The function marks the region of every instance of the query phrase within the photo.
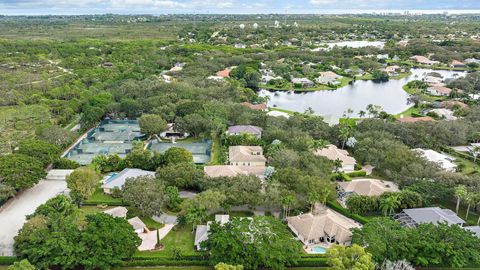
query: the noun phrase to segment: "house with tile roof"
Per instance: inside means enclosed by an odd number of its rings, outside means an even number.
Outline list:
[[[229,146],[229,154],[228,159],[230,165],[241,166],[261,166],[265,167],[266,159],[263,155],[263,148],[260,146]]]
[[[296,216],[287,217],[287,225],[301,242],[306,245],[314,245],[322,243],[329,245],[331,244],[350,245],[352,237],[352,229],[361,227],[361,225],[354,221],[327,207],[322,206],[317,208],[313,213],[308,213]]]
[[[231,136],[232,135],[236,135],[249,134],[254,136],[258,138],[261,138],[263,130],[261,127],[250,125],[234,125],[236,126],[232,126],[228,127],[227,134],[227,135]]]
[[[373,196],[379,196],[387,192],[398,192],[399,190],[398,186],[394,183],[390,181],[381,180],[377,179],[372,179],[363,178],[359,179],[354,179],[350,181],[346,182],[341,182],[337,183],[338,187],[339,194],[350,195]]]
[[[260,178],[265,178],[265,172],[267,167],[263,166],[246,166],[224,165],[213,165],[211,166],[205,166],[204,169],[205,174],[209,177],[233,177],[239,175],[254,175]]]
[[[457,166],[453,161],[456,159],[448,155],[437,152],[433,150],[427,149],[416,148],[412,150],[418,153],[419,153],[421,157],[422,157],[426,160],[437,164],[443,169],[447,171],[454,172]]]
[[[342,162],[342,166],[339,171],[347,172],[346,173],[355,171],[354,166],[356,164],[356,160],[352,157],[349,154],[346,150],[340,149],[334,145],[330,144],[325,147],[326,148],[318,149],[314,154],[317,156],[321,156],[325,157],[330,160],[334,161],[338,159]]]

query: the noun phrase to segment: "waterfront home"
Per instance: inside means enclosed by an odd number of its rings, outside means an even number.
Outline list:
[[[197,251],[204,250],[201,246],[201,243],[207,240],[208,240],[210,225],[211,227],[211,223],[210,221],[205,225],[196,225],[194,244]],[[215,222],[219,223],[222,226],[229,222],[229,215],[215,215]]]
[[[441,62],[431,60],[424,56],[422,56],[416,55],[409,58],[412,60],[413,60],[418,63],[424,65],[432,66],[433,65],[439,64]]]
[[[241,166],[265,166],[266,159],[263,155],[263,148],[260,146],[230,146],[229,149],[228,159],[230,165]]]
[[[427,207],[425,208],[421,208],[405,209],[400,213],[395,215],[394,217],[402,226],[407,227],[415,227],[421,224],[426,224],[430,223],[435,224],[442,223],[446,223],[449,225],[453,225],[455,224],[461,226],[466,222],[458,217],[452,210],[448,209],[444,209],[437,207]]]
[[[432,95],[437,96],[449,96],[452,91],[450,88],[438,85],[434,85],[427,88],[427,92]]]
[[[319,72],[320,76],[321,77],[333,79],[335,79],[335,80],[343,78],[343,76],[337,74],[331,71],[327,71],[325,72]]]
[[[427,122],[434,121],[433,117],[425,116],[423,117],[400,117],[400,118],[396,120],[403,123],[408,123],[423,122]]]
[[[274,110],[267,112],[267,115],[274,117],[284,117],[288,119],[291,116],[288,113]]]
[[[387,192],[398,192],[399,190],[398,186],[394,183],[390,181],[381,180],[377,179],[369,179],[363,178],[361,179],[354,179],[350,181],[346,182],[337,182],[337,188],[338,192],[341,197],[346,197],[351,195],[372,196],[379,196]]]
[[[438,109],[433,109],[429,111],[429,113],[433,113],[437,115],[441,118],[446,120],[449,121],[457,120],[458,119],[455,115],[454,117],[454,112],[451,110],[443,108],[436,108]]]
[[[292,78],[291,81],[294,85],[298,85],[304,88],[314,87],[315,84],[310,80],[307,78]]]
[[[455,68],[465,68],[466,66],[465,64],[457,60],[453,60],[450,65],[450,67]]]
[[[444,78],[432,76],[427,75],[421,80],[430,86],[443,86],[445,85],[443,79]]]
[[[225,165],[213,165],[211,166],[205,166],[204,169],[205,174],[209,177],[233,177],[239,175],[254,175],[262,179],[265,177],[266,166],[247,166]]]
[[[456,170],[457,165],[453,162],[454,158],[450,156],[437,152],[433,150],[427,149],[416,148],[416,149],[411,150],[416,152],[427,161],[433,162],[439,165],[443,170],[453,172]]]
[[[340,160],[342,164],[342,166],[339,170],[347,173],[355,171],[354,167],[356,163],[356,161],[353,157],[349,156],[349,154],[346,150],[340,149],[334,145],[330,144],[331,145],[328,145],[324,148],[316,150],[314,154],[317,156],[321,156],[325,157],[330,160],[334,161],[336,160]]]
[[[230,136],[235,135],[249,134],[254,136],[258,138],[261,138],[263,129],[259,127],[251,125],[236,125],[234,126],[230,126],[227,131],[226,133]]]
[[[247,102],[242,102],[241,105],[248,108],[252,110],[263,111],[267,111],[268,109],[268,107],[266,103],[254,104]]]
[[[153,177],[155,176],[155,172],[151,171],[147,171],[139,169],[125,168],[127,169],[125,169],[118,173],[113,173],[109,175],[104,179],[103,184],[101,187],[106,194],[111,194],[114,188],[122,189],[122,187],[125,183],[127,179],[131,178],[135,178],[141,176],[146,176]]]
[[[441,107],[448,109],[452,109],[459,108],[465,109],[468,108],[468,105],[460,101],[456,100],[449,100],[441,102]]]
[[[361,225],[350,219],[324,206],[316,206],[314,212],[286,218],[288,226],[298,239],[305,245],[310,246],[320,244],[327,246],[334,244],[346,245],[347,246],[351,244],[352,234],[352,229],[361,227]]]
[[[384,71],[390,75],[388,76],[397,76],[398,74],[398,70],[400,70],[400,66],[396,65],[392,65],[394,66],[388,66],[384,68]]]

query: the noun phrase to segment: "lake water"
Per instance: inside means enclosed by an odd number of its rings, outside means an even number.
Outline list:
[[[314,51],[327,51],[335,47],[335,46],[342,47],[356,48],[371,47],[376,47],[382,49],[386,43],[382,41],[342,41],[340,42],[333,42],[323,43],[319,44],[323,47],[319,47],[311,50]]]
[[[403,112],[412,105],[407,103],[409,94],[402,89],[409,81],[421,79],[426,73],[433,72],[439,73],[445,78],[452,78],[460,76],[466,76],[465,72],[450,71],[423,69],[411,69],[412,75],[399,80],[392,80],[382,83],[376,83],[372,81],[357,81],[350,85],[330,91],[326,91],[302,92],[298,93],[283,91],[272,92],[265,90],[260,90],[259,95],[265,97],[269,97],[269,107],[274,107],[299,112],[305,112],[308,108],[312,108],[315,114],[324,116],[326,121],[330,123],[336,123],[349,108],[355,112],[350,116],[357,117],[360,110],[366,111],[366,107],[370,104],[381,106],[386,113],[395,114]]]

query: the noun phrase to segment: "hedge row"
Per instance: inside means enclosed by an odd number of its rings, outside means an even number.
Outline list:
[[[10,265],[14,263],[14,262],[18,260],[18,258],[16,257],[4,256],[0,256],[0,265]]]
[[[295,265],[293,266],[298,267],[323,267],[328,266],[327,259],[328,258],[321,257],[319,258],[303,258],[299,259]]]
[[[356,177],[365,177],[367,174],[365,170],[361,170],[357,171],[354,171],[346,174],[349,176],[353,178]]]
[[[105,201],[99,200],[93,200],[95,201],[88,200],[90,201],[86,201],[82,202],[82,205],[89,206],[105,205],[112,206],[126,206],[128,205],[122,202]]]
[[[130,267],[134,267],[155,266],[208,266],[210,261],[206,260],[184,260],[186,259],[178,260],[174,260],[170,258],[156,258],[158,259],[142,260],[133,260],[127,261],[123,263],[123,266]]]
[[[152,257],[154,256],[135,255],[132,258],[132,260],[140,261],[143,260],[157,260],[155,259],[169,260],[167,259],[173,260],[170,256],[166,256],[164,257],[160,256]],[[207,260],[207,258],[206,256],[198,255],[191,255],[187,256],[183,256],[182,255],[181,260],[194,261],[198,261]]]
[[[328,201],[327,204],[327,206],[340,213],[347,217],[348,217],[362,224],[364,224],[368,222],[368,219],[360,215],[351,213],[348,209],[342,207],[335,202]]]

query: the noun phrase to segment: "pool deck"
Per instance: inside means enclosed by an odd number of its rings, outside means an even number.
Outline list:
[[[306,253],[311,254],[323,254],[325,253],[320,253],[313,251],[313,248],[317,247],[321,247],[325,249],[326,250],[332,246],[332,244],[324,243],[317,243],[319,244],[315,244],[304,246],[303,248]]]

